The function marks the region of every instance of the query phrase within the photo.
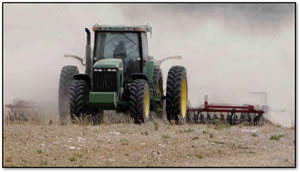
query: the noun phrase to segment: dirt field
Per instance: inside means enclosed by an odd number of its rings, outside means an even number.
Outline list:
[[[76,124],[59,125],[55,122],[4,122],[4,152],[3,165],[6,167],[74,167],[105,167],[123,166],[146,167],[165,167],[169,166],[206,167],[212,167],[229,166],[234,167],[241,166],[246,167],[250,166],[269,167],[291,167],[295,166],[295,132],[294,128],[288,129],[268,123],[259,127],[237,126],[217,125],[219,126],[194,124],[176,125],[165,124],[161,119],[156,122],[149,122],[143,125],[136,125],[132,123],[108,123],[98,126],[80,125]]]

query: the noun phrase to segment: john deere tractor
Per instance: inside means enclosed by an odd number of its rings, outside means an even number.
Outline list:
[[[173,56],[160,60],[156,60],[151,56],[149,56],[148,47],[147,34],[152,32],[152,28],[148,25],[132,26],[115,26],[99,25],[97,24],[93,26],[94,36],[94,47],[92,51],[90,42],[91,38],[89,29],[85,29],[87,34],[86,55],[85,64],[82,58],[72,55],[65,55],[65,57],[72,57],[78,59],[85,67],[85,73],[79,73],[77,67],[69,65],[62,68],[60,77],[59,90],[59,106],[60,118],[63,122],[69,114],[73,122],[77,118],[81,119],[88,116],[92,116],[94,123],[100,122],[104,110],[115,110],[118,112],[129,113],[137,124],[143,123],[151,119],[151,115],[150,111],[156,112],[160,112],[164,109],[163,100],[166,99],[166,105],[167,119],[179,122],[185,122],[187,117],[187,104],[188,94],[186,69],[181,66],[174,66],[169,69],[167,81],[166,94],[164,97],[162,72],[160,66],[163,61],[170,59],[178,59],[182,56]]]

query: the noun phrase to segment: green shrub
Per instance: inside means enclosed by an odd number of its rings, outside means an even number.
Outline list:
[[[166,139],[170,139],[170,136],[166,135],[163,135],[162,138]]]
[[[278,135],[274,135],[270,137],[270,140],[274,140],[279,141],[281,137],[286,136],[282,134]]]
[[[70,157],[69,160],[69,161],[74,162],[72,161],[76,161],[78,160],[74,157]]]
[[[256,133],[252,133],[251,136],[256,137],[257,137],[257,134]]]
[[[205,157],[201,154],[196,154],[196,157],[199,159],[203,159]]]

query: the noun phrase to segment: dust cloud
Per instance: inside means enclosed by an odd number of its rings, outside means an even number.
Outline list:
[[[55,4],[4,4],[4,103],[9,103],[15,98],[19,98],[39,102],[57,113],[57,98],[59,74],[62,66],[69,64],[81,65],[76,60],[63,58],[63,53],[70,53],[84,57],[85,41],[84,27],[91,28],[95,23],[104,24],[143,24],[150,23],[153,28],[153,36],[148,38],[149,42],[150,55],[158,59],[173,55],[182,55],[184,59],[179,61],[173,60],[162,64],[164,78],[166,82],[168,69],[173,65],[184,65],[188,71],[189,89],[189,96],[192,106],[197,106],[203,104],[204,96],[208,94],[210,103],[234,104],[254,104],[261,105],[266,103],[270,108],[267,118],[274,122],[287,127],[293,126],[295,121],[295,31],[294,4]],[[259,96],[250,92],[267,92],[268,102],[261,102]],[[82,73],[84,68],[80,67]]]

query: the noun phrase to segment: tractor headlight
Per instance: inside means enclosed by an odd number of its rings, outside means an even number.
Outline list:
[[[103,69],[96,68],[95,67],[94,72],[106,72],[104,71],[111,72],[116,72],[119,70],[115,68]]]
[[[94,69],[94,72],[102,72],[104,70],[100,69]]]

